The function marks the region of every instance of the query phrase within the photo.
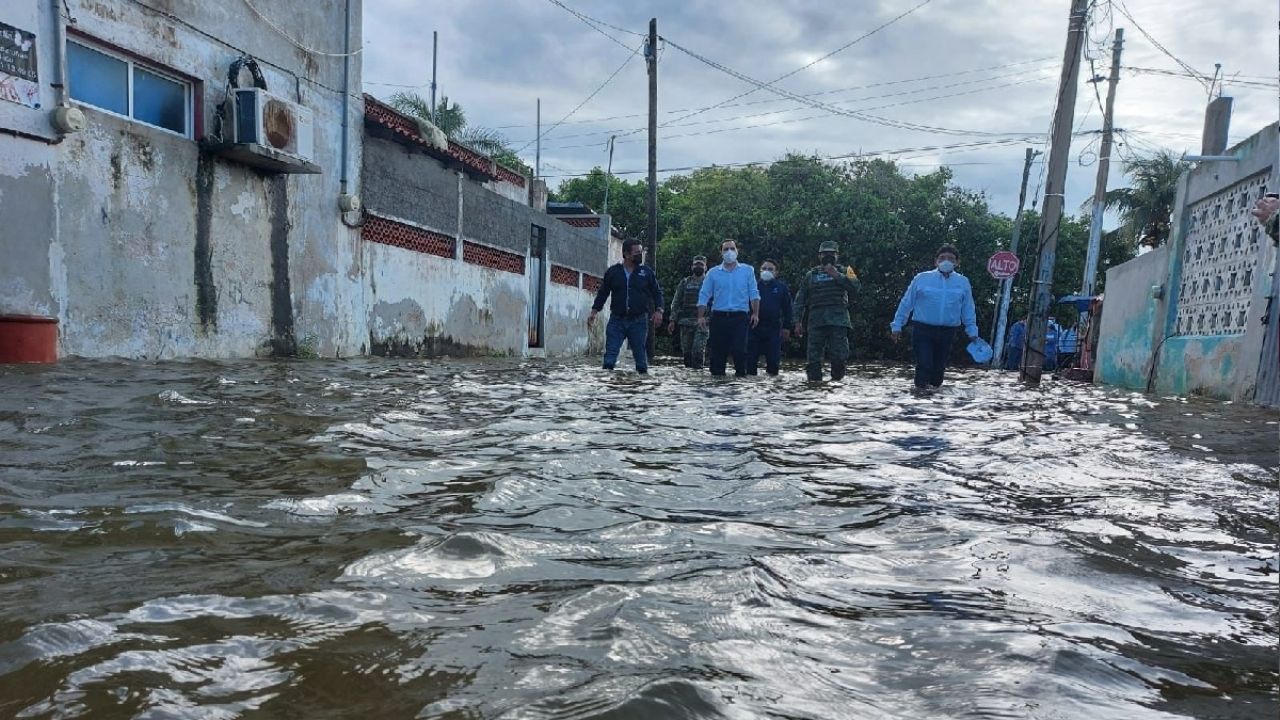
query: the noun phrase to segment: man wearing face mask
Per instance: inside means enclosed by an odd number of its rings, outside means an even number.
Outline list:
[[[936,252],[935,269],[917,274],[902,297],[890,329],[895,343],[899,341],[902,330],[910,315],[914,353],[916,364],[914,383],[916,390],[938,389],[942,384],[944,372],[954,340],[956,330],[962,327],[971,340],[978,337],[975,306],[969,280],[954,270],[959,259],[956,248],[945,244]]]
[[[725,376],[726,360],[732,354],[736,377],[746,376],[747,334],[758,324],[760,295],[753,267],[737,262],[737,248],[735,239],[725,239],[721,246],[723,263],[708,271],[698,297],[698,327],[709,330],[708,345],[708,363],[712,376]],[[708,322],[708,309],[714,306]]]
[[[824,357],[830,359],[832,381],[843,378],[850,353],[848,333],[851,326],[849,308],[851,295],[857,288],[857,276],[851,267],[841,268],[838,264],[838,245],[830,240],[820,244],[819,255],[820,265],[810,270],[802,281],[795,302],[799,314],[794,329],[798,337],[808,332],[806,351],[806,371],[809,381],[822,381]]]
[[[676,287],[671,304],[667,333],[674,333],[678,325],[680,332],[680,345],[685,367],[699,369],[703,365],[708,332],[698,326],[697,315],[698,297],[703,283],[706,270],[706,256],[697,256],[692,259],[691,274],[683,278]]]
[[[758,375],[758,361],[761,353],[766,356],[766,372],[775,377],[779,372],[782,343],[788,338],[792,323],[792,300],[789,288],[784,281],[777,277],[778,266],[776,261],[768,259],[762,262],[758,287],[760,298],[758,325],[749,332],[747,355],[747,375]]]
[[[587,321],[588,327],[593,326],[606,301],[611,295],[610,316],[606,329],[606,342],[603,367],[610,370],[614,368],[624,340],[628,343],[634,358],[637,372],[647,374],[648,364],[646,341],[650,323],[656,327],[661,324],[663,299],[654,271],[643,264],[644,252],[641,242],[635,238],[623,241],[623,262],[614,265],[606,271]]]

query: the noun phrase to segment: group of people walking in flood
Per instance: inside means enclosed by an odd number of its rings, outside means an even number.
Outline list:
[[[838,243],[822,242],[818,249],[818,264],[805,273],[795,294],[778,275],[778,262],[765,258],[758,270],[738,260],[739,247],[734,239],[724,239],[720,247],[720,264],[708,268],[706,256],[693,257],[689,274],[677,283],[667,316],[667,332],[678,333],[685,367],[700,369],[705,362],[712,376],[726,376],[729,360],[737,377],[758,374],[760,356],[764,356],[766,373],[776,376],[780,371],[782,348],[792,334],[806,341],[806,373],[810,381],[822,381],[826,363],[833,381],[843,378],[850,356],[851,302],[860,284],[854,268],[840,263]],[[955,270],[960,256],[954,246],[944,245],[936,252],[934,268],[917,274],[902,296],[889,330],[896,343],[905,329],[910,328],[916,364],[914,387],[925,392],[939,387],[958,330],[974,341],[978,336],[975,306],[969,280]],[[647,333],[663,325],[663,294],[653,270],[645,265],[641,241],[630,239],[623,242],[623,261],[607,269],[587,322],[592,326],[608,301],[610,305],[603,368],[614,369],[624,341],[630,346],[638,373],[648,372]]]

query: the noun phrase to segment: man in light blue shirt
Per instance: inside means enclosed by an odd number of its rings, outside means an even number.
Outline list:
[[[733,356],[736,377],[746,376],[748,329],[757,326],[760,296],[754,268],[737,262],[737,248],[735,239],[725,239],[721,244],[722,264],[712,268],[707,272],[698,297],[698,324],[703,330],[708,327],[707,311],[709,306],[714,308],[710,318],[708,343],[709,369],[713,376],[725,376],[726,360],[729,355]]]
[[[918,390],[936,389],[942,385],[944,373],[954,340],[955,330],[962,326],[970,340],[978,337],[975,306],[969,279],[954,271],[959,255],[953,246],[945,245],[936,252],[935,269],[917,274],[902,297],[890,329],[895,343],[899,341],[902,330],[910,315],[916,365],[914,383]]]

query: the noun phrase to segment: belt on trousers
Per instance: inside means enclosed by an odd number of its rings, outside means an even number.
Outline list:
[[[732,317],[739,316],[743,316],[747,315],[747,311],[713,311],[711,316]]]

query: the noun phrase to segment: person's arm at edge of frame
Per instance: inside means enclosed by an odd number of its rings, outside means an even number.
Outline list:
[[[893,340],[896,344],[900,339],[901,333],[908,317],[914,308],[914,302],[916,285],[919,275],[917,275],[910,283],[899,304],[890,328]]]
[[[660,327],[663,317],[663,304],[664,300],[662,291],[658,282],[656,273],[650,267],[649,271],[650,277],[650,291],[654,300],[654,311],[651,317],[651,322],[655,328]]]
[[[971,286],[966,277],[966,291],[962,303],[962,319],[967,335],[970,340],[976,339],[979,335],[976,320],[976,309]]]
[[[610,284],[611,274],[615,269],[611,267],[606,270],[601,281],[601,285],[592,306],[592,310],[587,319],[588,328],[591,328],[595,323],[598,313],[602,310],[607,299],[610,293]]]
[[[756,281],[754,269],[750,269],[751,277],[748,287],[750,311],[750,318],[749,323],[751,328],[757,327],[759,322],[759,317],[760,295],[758,282]]]
[[[706,330],[708,326],[707,313],[708,306],[713,297],[712,286],[714,282],[713,275],[718,269],[713,267],[709,269],[703,277],[703,281],[699,293],[697,304],[697,327],[701,330]]]

